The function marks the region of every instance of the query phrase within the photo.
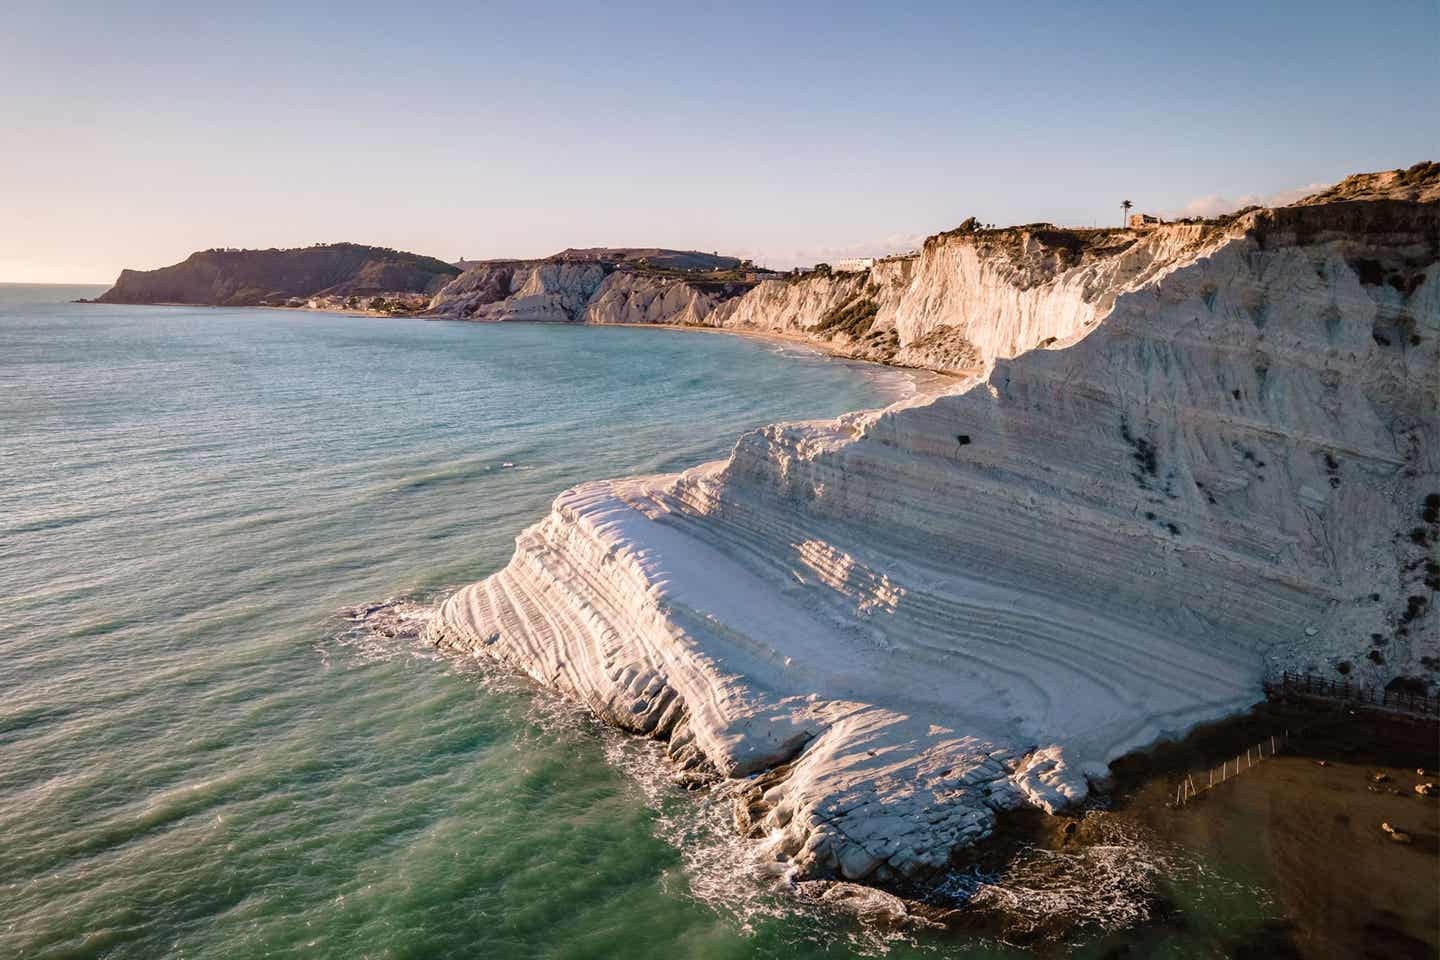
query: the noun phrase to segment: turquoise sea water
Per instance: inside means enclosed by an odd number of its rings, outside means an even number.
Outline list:
[[[739,956],[778,934],[744,933],[742,920],[691,895],[680,835],[705,823],[690,797],[625,775],[623,764],[652,764],[653,748],[604,731],[524,684],[379,638],[348,635],[336,608],[395,595],[426,597],[485,575],[507,561],[515,533],[543,515],[555,493],[583,479],[684,467],[723,455],[743,430],[780,418],[820,417],[884,402],[904,377],[742,339],[667,331],[433,323],[273,311],[41,304],[99,290],[0,287],[0,894],[0,956],[142,957]]]
[[[276,311],[80,305],[60,302],[98,289],[0,287],[0,957],[799,957],[993,952],[983,941],[900,939],[806,908],[751,877],[724,798],[690,795],[668,785],[656,746],[600,728],[573,707],[491,668],[349,629],[338,608],[399,595],[425,601],[495,570],[509,558],[512,540],[564,488],[584,479],[680,468],[723,455],[743,430],[774,420],[826,416],[879,404],[905,390],[905,375],[739,338],[666,331],[423,322]]]

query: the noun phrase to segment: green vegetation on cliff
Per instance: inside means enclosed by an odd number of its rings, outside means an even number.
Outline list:
[[[179,264],[150,271],[124,270],[114,286],[97,300],[112,303],[177,303],[234,306],[282,305],[292,298],[410,293],[431,294],[460,273],[459,268],[434,258],[386,248],[349,243],[339,243],[292,249],[245,250],[217,248],[195,253]]]

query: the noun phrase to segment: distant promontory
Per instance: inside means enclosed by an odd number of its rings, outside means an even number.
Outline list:
[[[338,243],[291,249],[244,250],[219,248],[196,252],[180,263],[150,271],[124,269],[114,286],[98,298],[97,302],[135,304],[171,303],[222,306],[297,306],[311,298],[367,297],[382,294],[413,294],[427,298],[461,273],[460,268],[435,258],[387,248],[348,243]]]

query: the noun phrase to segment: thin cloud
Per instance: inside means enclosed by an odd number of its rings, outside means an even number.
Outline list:
[[[1282,191],[1267,195],[1248,194],[1233,198],[1218,194],[1207,195],[1193,199],[1181,208],[1168,212],[1168,218],[1175,219],[1190,217],[1214,217],[1250,206],[1276,207],[1288,205],[1322,190],[1330,185],[1321,183],[1315,183]]]
[[[780,269],[812,266],[817,263],[862,257],[880,257],[917,250],[924,244],[927,234],[895,233],[880,239],[843,245],[823,245],[783,248],[774,247],[738,249],[726,253],[749,259],[760,265]],[[1247,194],[1234,197],[1212,194],[1194,198],[1181,207],[1161,210],[1161,216],[1169,220],[1193,217],[1210,218],[1251,206],[1276,207],[1288,205],[1327,188],[1329,183],[1313,183],[1268,194]]]
[[[752,260],[758,264],[775,268],[786,269],[798,266],[808,267],[818,263],[858,257],[878,257],[918,250],[926,238],[925,234],[896,233],[880,239],[846,245],[835,245],[783,248],[744,249],[735,254]]]

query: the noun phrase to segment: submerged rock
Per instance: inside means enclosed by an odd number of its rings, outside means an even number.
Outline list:
[[[353,624],[352,631],[364,631],[384,638],[411,641],[422,639],[435,613],[435,607],[395,598],[390,598],[382,601],[344,608],[338,611],[337,615]]]
[[[852,883],[824,881],[808,881],[797,884],[797,893],[803,898],[822,903],[852,915],[865,923],[891,929],[943,929],[944,923],[925,915],[925,911],[912,909],[912,904],[898,897],[871,887]]]

